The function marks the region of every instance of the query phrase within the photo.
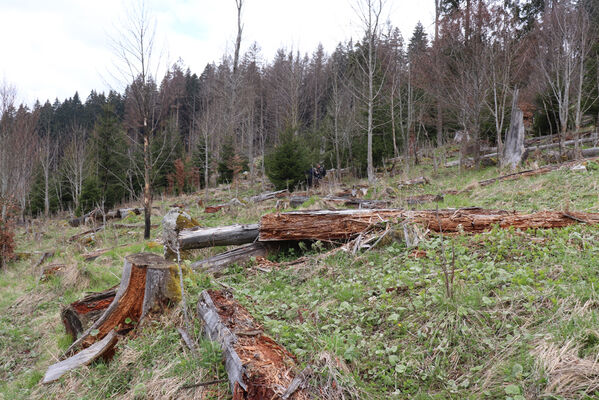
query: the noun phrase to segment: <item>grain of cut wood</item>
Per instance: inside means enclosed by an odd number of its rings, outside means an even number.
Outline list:
[[[260,400],[264,399],[277,400],[283,399],[286,389],[290,387],[294,381],[298,365],[293,355],[269,337],[264,334],[262,328],[244,307],[235,300],[229,292],[212,290],[202,292],[198,305],[198,314],[204,321],[206,334],[210,340],[218,342],[222,349],[233,400]],[[299,386],[285,398],[299,400],[309,399],[307,392]]]
[[[397,209],[369,210],[337,210],[301,211],[267,214],[261,218],[259,241],[296,240],[346,240],[356,236],[374,225],[390,222],[400,222],[409,221],[420,224],[432,231],[446,233],[466,232],[475,233],[487,231],[497,225],[502,228],[512,227],[521,229],[556,228],[572,225],[580,222],[562,212],[556,211],[543,211],[529,214],[496,210],[488,210],[477,208],[467,208],[463,209],[455,209],[412,211]],[[599,213],[568,212],[574,217],[586,222],[595,224],[599,222]]]

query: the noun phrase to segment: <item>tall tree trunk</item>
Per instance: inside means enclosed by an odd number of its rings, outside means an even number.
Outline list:
[[[150,172],[151,167],[150,154],[148,123],[147,117],[144,117],[143,128],[144,163],[144,196],[143,200],[144,206],[144,219],[145,223],[144,234],[144,239],[147,240],[150,238],[151,222],[151,195]]]

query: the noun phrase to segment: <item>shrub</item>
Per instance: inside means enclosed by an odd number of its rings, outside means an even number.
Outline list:
[[[307,153],[305,148],[291,131],[287,131],[281,136],[281,141],[269,155],[265,158],[266,174],[275,186],[277,190],[288,189],[292,190],[299,184],[307,179],[305,173],[309,167],[309,163],[307,159]]]

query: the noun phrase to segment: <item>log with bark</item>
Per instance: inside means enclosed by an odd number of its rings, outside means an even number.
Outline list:
[[[295,357],[284,348],[263,333],[263,329],[254,319],[247,310],[236,301],[228,291],[202,291],[198,305],[198,315],[204,320],[206,336],[211,340],[218,342],[222,348],[224,361],[229,380],[233,400],[260,400],[264,399],[279,400],[283,398],[301,400],[310,398],[306,390],[299,387],[296,377],[301,375]]]
[[[194,262],[191,265],[192,270],[201,270],[216,275],[229,266],[233,264],[242,264],[248,262],[253,257],[265,257],[268,252],[265,244],[257,242],[241,246],[236,248],[219,254],[209,258]]]
[[[63,356],[63,361],[49,367],[43,383],[48,383],[59,378],[62,374],[80,365],[81,355],[96,345],[97,350],[92,358],[85,357],[88,363],[97,357],[97,351],[107,356],[113,354],[117,336],[126,334],[135,328],[143,318],[154,312],[161,312],[166,308],[180,301],[181,297],[177,266],[173,265],[155,253],[139,253],[125,257],[121,282],[112,301],[99,318],[89,326],[67,350]],[[111,336],[115,337],[107,342],[105,338]]]
[[[432,231],[446,233],[466,232],[475,233],[487,231],[496,226],[503,228],[513,227],[521,229],[552,228],[562,227],[582,222],[595,224],[599,222],[599,213],[544,211],[529,214],[499,210],[488,210],[477,208],[413,211],[397,209],[377,210],[339,210],[299,211],[283,213],[265,214],[261,220],[259,241],[295,240],[318,240],[329,241],[350,239],[376,225],[409,221],[420,224]]]
[[[179,210],[171,210],[163,219],[163,239],[165,246],[165,257],[170,258],[176,258],[177,251],[181,252],[193,249],[197,249],[214,246],[240,245],[255,242],[258,236],[258,224],[242,225],[236,225],[212,228],[200,228],[198,223],[187,214]]]
[[[62,309],[61,314],[61,318],[66,331],[70,335],[74,341],[97,320],[113,301],[116,294],[117,286],[101,292],[92,293]]]

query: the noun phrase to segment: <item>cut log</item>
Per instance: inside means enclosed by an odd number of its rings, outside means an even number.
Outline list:
[[[281,190],[272,192],[265,193],[258,195],[250,197],[249,200],[251,202],[256,203],[276,198],[280,198],[284,197],[289,194],[289,190],[283,189],[285,190]]]
[[[185,229],[179,232],[178,237],[179,249],[182,250],[196,249],[215,246],[241,245],[254,242],[257,239],[259,226],[258,224],[252,224],[248,225],[235,225],[211,228],[203,228]]]
[[[259,400],[266,399],[279,400],[283,398],[287,389],[294,381],[298,365],[293,355],[262,332],[262,328],[244,307],[234,300],[228,291],[202,291],[198,305],[198,314],[204,320],[206,336],[211,340],[218,342],[221,346],[233,400]],[[311,398],[305,390],[299,388],[286,398],[300,400]]]
[[[72,370],[80,366],[87,365],[104,355],[112,350],[118,340],[117,334],[115,331],[111,331],[102,339],[74,356],[50,366],[46,372],[42,382],[43,384],[47,384],[57,380],[67,372]]]
[[[102,339],[111,331],[116,331],[120,334],[125,334],[131,330],[151,311],[160,311],[170,305],[179,301],[181,294],[177,276],[178,271],[176,266],[168,262],[158,255],[153,253],[139,253],[125,257],[124,265],[121,282],[113,300],[103,313],[69,348],[65,353],[65,356],[70,356],[81,349],[85,348]]]
[[[112,302],[116,294],[116,286],[105,291],[96,293],[92,293],[86,296],[82,299],[71,304],[61,311],[61,318],[66,331],[70,335],[74,341],[96,321],[104,312]]]
[[[554,228],[568,226],[582,221],[595,224],[599,222],[599,213],[587,213],[571,212],[567,214],[557,211],[546,211],[528,214],[498,210],[486,210],[478,208],[410,211],[398,209],[376,210],[339,210],[333,211],[325,210],[266,214],[261,218],[259,241],[295,240],[347,240],[378,224],[390,222],[398,223],[408,221],[420,224],[432,231],[445,233],[468,232],[474,233],[488,231],[497,225],[503,228],[513,227],[523,229],[534,228]]]
[[[217,274],[227,267],[233,264],[242,264],[248,262],[253,257],[265,257],[267,254],[267,250],[265,245],[257,242],[236,248],[206,259],[192,263],[191,266],[192,270],[201,270],[213,274]]]

